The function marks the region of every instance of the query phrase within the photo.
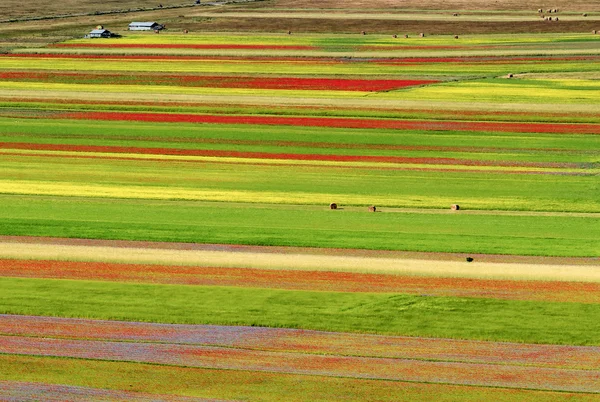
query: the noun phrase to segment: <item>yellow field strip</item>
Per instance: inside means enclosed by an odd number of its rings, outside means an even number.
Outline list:
[[[0,194],[58,196],[159,200],[179,200],[228,202],[232,200],[241,203],[327,205],[334,199],[340,199],[339,194],[329,193],[259,191],[239,190],[217,190],[213,189],[160,186],[122,185],[114,185],[95,183],[54,182],[19,180],[0,180]],[[543,215],[551,215],[555,211],[564,211],[565,207],[560,201],[544,200],[535,200],[525,201],[517,197],[493,198],[479,198],[467,202],[471,209],[489,209],[491,204],[497,209],[509,211],[530,211],[541,210]],[[423,204],[421,197],[412,195],[400,196],[346,194],[342,203],[356,206],[373,204],[391,207],[421,208]],[[450,197],[440,197],[430,196],[427,205],[451,205],[454,200]],[[580,213],[587,211],[578,209],[578,205],[574,204],[569,206],[571,212]],[[583,208],[597,208],[597,204],[588,204]]]
[[[87,261],[142,264],[178,265],[235,268],[255,268],[260,269],[359,272],[438,277],[453,277],[498,279],[600,282],[600,265],[577,265],[483,262],[476,261],[469,263],[457,256],[455,261],[442,259],[438,260],[424,259],[330,255],[323,249],[323,254],[305,253],[282,253],[251,251],[244,251],[240,248],[234,251],[173,249],[162,249],[141,247],[93,246],[4,241],[0,243],[0,258],[7,259],[40,260]]]

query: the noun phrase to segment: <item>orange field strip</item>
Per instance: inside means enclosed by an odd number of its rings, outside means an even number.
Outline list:
[[[245,349],[332,355],[394,358],[491,364],[524,365],[553,368],[596,370],[600,367],[600,346],[586,346],[546,345],[481,341],[343,333],[296,329],[234,326],[164,324],[49,317],[10,315],[0,315],[0,335],[13,336],[112,341],[117,342],[149,342],[153,343],[198,345]]]
[[[459,362],[450,360],[438,361],[415,359],[380,357],[371,357],[307,353],[300,350],[288,352],[253,349],[166,343],[119,342],[25,337],[14,336],[0,336],[0,353],[9,354],[66,357],[100,360],[124,361],[207,368],[260,371],[312,375],[441,383],[584,392],[600,392],[600,371],[503,363]]]
[[[445,296],[493,298],[501,299],[591,303],[600,303],[600,283],[541,281],[493,280],[458,278],[444,278],[339,272],[279,270],[246,268],[231,268],[129,264],[93,262],[14,260],[0,260],[0,276],[15,277],[113,281],[214,286],[237,286],[246,287],[349,292],[388,292]]]

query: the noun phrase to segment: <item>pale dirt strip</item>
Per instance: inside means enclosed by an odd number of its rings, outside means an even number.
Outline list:
[[[27,382],[0,381],[0,401],[7,402],[38,401],[83,402],[125,402],[129,401],[138,402],[203,402],[216,401],[218,400],[168,395],[160,395],[126,391],[112,390],[84,387]]]
[[[298,329],[234,326],[166,324],[16,315],[0,315],[0,335],[37,338],[76,339],[82,340],[208,346],[277,352],[291,352],[309,354],[388,358],[415,360],[455,362],[586,370],[600,371],[600,346],[586,346],[547,345],[449,339],[342,333]]]
[[[62,357],[101,360],[134,362],[205,368],[241,370],[340,377],[436,383],[577,392],[600,392],[600,371],[548,368],[470,363],[442,362],[384,358],[380,358],[276,352],[203,346],[145,343],[91,341],[37,338],[9,336],[0,338],[0,353],[7,354]]]
[[[370,13],[366,12],[356,13],[334,12],[330,10],[326,12],[308,12],[304,11],[284,12],[247,12],[231,11],[227,10],[223,12],[207,12],[203,10],[200,12],[193,11],[187,14],[195,17],[212,18],[220,17],[231,18],[258,18],[297,19],[327,19],[350,20],[354,19],[363,20],[417,21],[442,21],[463,22],[488,21],[495,22],[540,21],[540,17],[537,13],[517,14],[504,14],[500,15],[492,13],[483,13],[479,14],[469,13],[468,14],[460,13],[454,17],[450,12],[444,13],[401,13],[397,12],[377,13]],[[564,14],[559,14],[561,20],[577,21],[596,20],[600,20],[600,16],[596,15],[589,15],[585,18],[580,14]]]
[[[511,262],[509,257],[475,255],[472,263],[466,263],[464,255],[423,253],[363,252],[352,250],[341,250],[216,245],[189,245],[140,242],[118,242],[66,239],[6,237],[0,237],[0,258],[6,259],[113,262],[117,263],[246,268],[292,270],[359,272],[444,277],[495,279],[536,280],[574,282],[600,282],[600,261],[596,258],[552,259],[518,258]]]

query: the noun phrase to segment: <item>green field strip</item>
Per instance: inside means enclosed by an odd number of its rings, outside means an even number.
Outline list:
[[[336,76],[334,75],[377,76],[381,77],[400,75],[410,76],[455,77],[473,77],[505,75],[509,73],[587,72],[597,72],[600,68],[595,60],[577,60],[573,61],[553,60],[533,60],[529,62],[521,62],[508,59],[506,63],[470,63],[466,62],[416,63],[395,63],[360,61],[348,62],[324,61],[326,62],[304,61],[300,58],[296,61],[254,61],[250,59],[195,59],[187,60],[179,58],[175,55],[164,60],[150,58],[146,60],[118,58],[118,54],[113,58],[77,58],[77,54],[85,54],[89,49],[79,50],[72,58],[54,57],[0,57],[0,70],[20,70],[95,71],[152,72],[156,71],[189,73],[252,74],[269,74],[303,76],[313,75]],[[369,55],[372,57],[436,57],[441,55],[401,52],[400,54]],[[477,54],[464,54],[461,56],[476,56]],[[36,53],[35,49],[27,49],[28,52]],[[344,57],[357,57],[354,53]],[[52,53],[43,48],[43,53]],[[522,57],[528,53],[523,51]],[[304,56],[316,56],[308,54]]]
[[[141,147],[176,149],[217,149],[226,150],[347,155],[372,155],[440,158],[447,157],[501,162],[522,161],[562,163],[571,162],[584,164],[597,162],[600,155],[598,148],[600,141],[595,136],[575,134],[560,134],[442,131],[368,129],[220,124],[161,123],[136,122],[134,126],[127,122],[112,122],[45,119],[18,119],[0,118],[0,142]]]
[[[592,304],[522,301],[470,298],[416,296],[412,295],[269,290],[221,287],[130,284],[83,281],[1,278],[0,312],[8,314],[43,315],[47,316],[173,323],[259,326],[299,328],[340,332],[359,332],[398,335],[536,343],[583,345],[600,345],[600,305]]]
[[[597,395],[591,394],[525,390],[422,383],[354,379],[230,370],[215,370],[195,368],[186,368],[122,362],[107,362],[88,360],[27,356],[0,355],[0,378],[5,381],[26,381],[47,384],[59,384],[117,390],[170,395],[237,400],[244,399],[259,401],[329,401],[341,398],[350,401],[396,401],[404,398],[416,401],[430,401],[433,394],[441,402],[461,400],[466,401],[494,400],[500,402],[535,401],[558,402],[567,397],[571,400],[585,402],[597,400]]]
[[[466,252],[472,253],[557,256],[597,256],[600,220],[588,217],[556,216],[533,216],[395,213],[369,213],[365,211],[330,211],[324,206],[322,211],[303,207],[279,208],[262,204],[211,204],[208,208],[199,202],[135,199],[11,196],[1,196],[0,233],[4,235],[64,237],[78,238],[259,245],[378,249],[413,251]],[[231,199],[233,194],[225,194]]]
[[[159,112],[196,113],[217,114],[245,114],[250,115],[350,117],[447,120],[535,122],[580,123],[600,123],[600,114],[581,112],[570,114],[564,111],[555,113],[542,111],[532,112],[491,111],[487,113],[482,110],[471,110],[468,115],[446,107],[441,109],[437,104],[431,109],[423,109],[414,104],[412,108],[399,109],[384,106],[365,108],[350,108],[346,107],[332,108],[300,107],[288,106],[235,104],[235,101],[228,104],[188,103],[152,102],[152,110]],[[93,110],[98,111],[148,111],[148,102],[127,102],[87,101],[82,98],[78,104],[72,100],[11,98],[0,96],[0,115],[6,115],[17,112],[33,117],[39,117],[40,112],[77,111]]]

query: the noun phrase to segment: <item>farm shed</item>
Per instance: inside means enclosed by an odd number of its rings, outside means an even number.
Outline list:
[[[109,38],[114,36],[116,35],[106,29],[93,29],[87,36],[86,34],[86,38]]]
[[[164,29],[164,25],[159,24],[156,22],[133,22],[129,24],[129,28],[127,28],[131,31],[153,31],[160,30]]]

